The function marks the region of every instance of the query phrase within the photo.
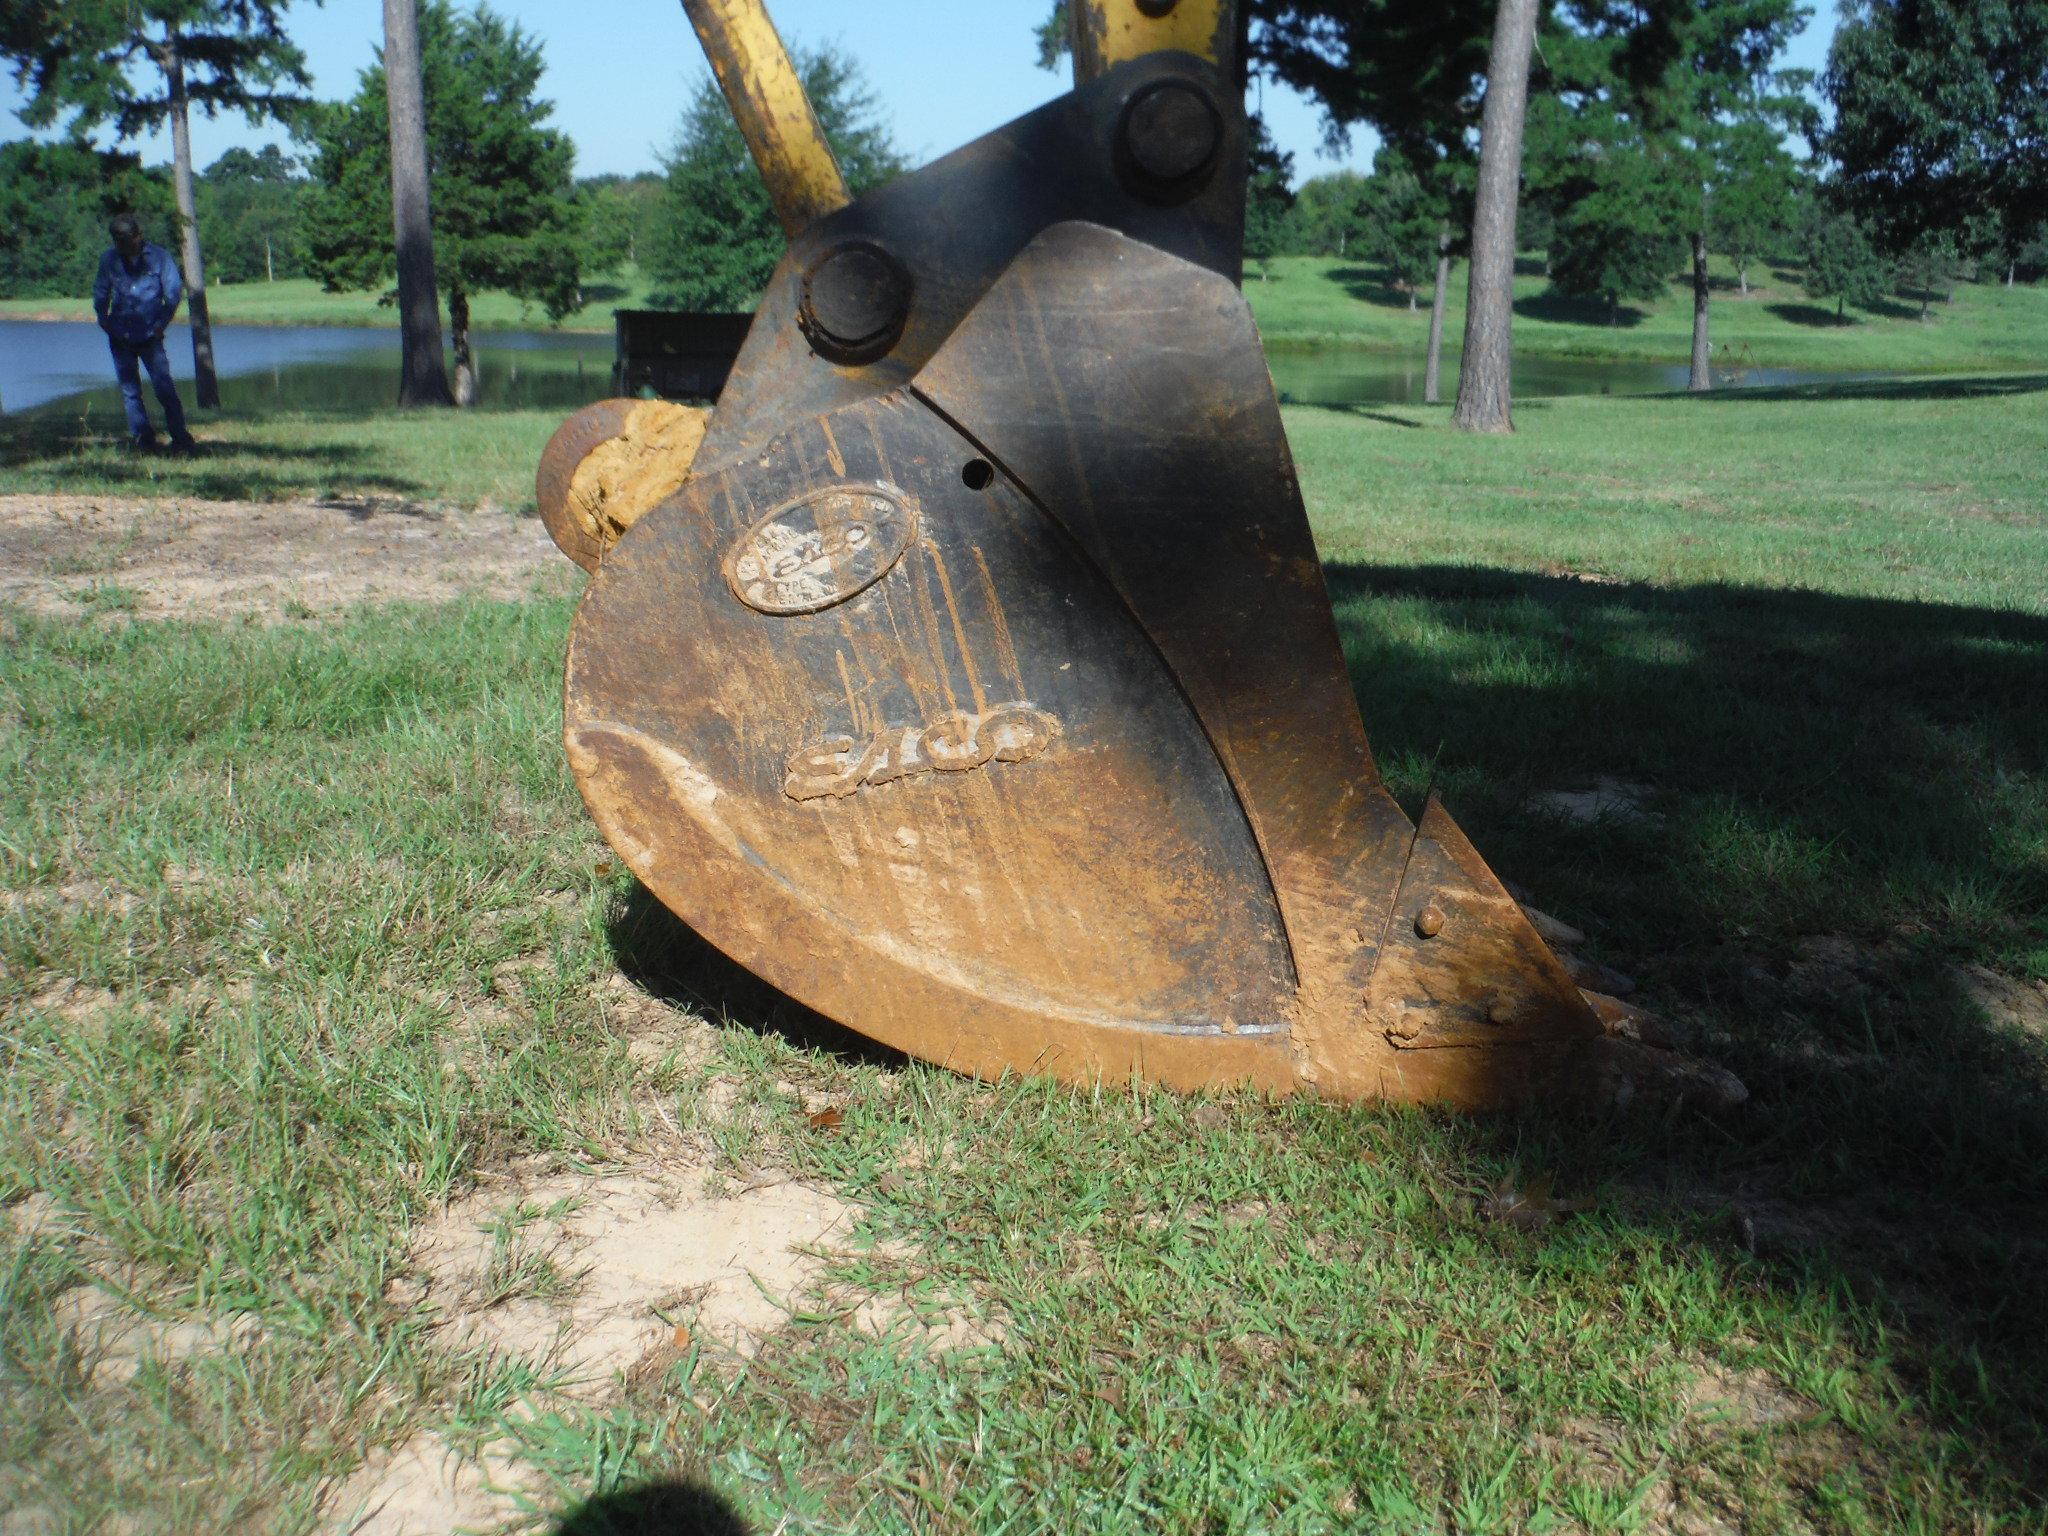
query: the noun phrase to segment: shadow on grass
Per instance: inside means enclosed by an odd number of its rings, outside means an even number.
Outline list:
[[[1518,297],[1514,302],[1514,312],[1522,318],[1555,323],[1628,329],[1639,325],[1648,318],[1648,312],[1632,305],[1623,304],[1611,307],[1605,299],[1546,292]]]
[[[1717,390],[1687,396],[1704,402],[1830,400],[1946,401],[2004,397],[2048,391],[2048,373],[1993,376],[1928,377],[1892,380],[1883,379]]]
[[[593,1497],[566,1514],[554,1529],[553,1536],[749,1536],[750,1528],[731,1505],[706,1487],[679,1481],[655,1483]]]
[[[350,488],[416,496],[430,489],[417,481],[367,467],[383,456],[351,443],[221,443],[204,441],[189,455],[131,449],[120,435],[78,416],[34,413],[0,423],[0,470],[32,471],[54,483],[56,490],[119,491],[130,486],[158,493],[169,483],[180,493],[211,500],[262,500],[299,495],[344,480]]]
[[[1471,1148],[1594,1189],[1609,1215],[1666,1230],[1793,1294],[1852,1293],[1873,1321],[1861,1346],[1904,1372],[1926,1414],[2034,1494],[2048,1489],[2048,1335],[2030,1321],[2048,1312],[2048,1054],[1987,1012],[1977,965],[2048,974],[2048,815],[2048,619],[1977,609],[1729,587],[1620,587],[1478,569],[1335,566],[1328,576],[1374,746],[1406,799],[1441,773],[1451,807],[1495,868],[1593,936],[1603,958],[1644,979],[1647,1000],[1745,1078],[1754,1101],[1719,1125],[1686,1118],[1595,1125],[1533,1111],[1471,1126]],[[1537,796],[1605,778],[1647,785],[1656,819],[1575,824],[1541,811]]]
[[[1818,328],[1851,327],[1860,323],[1857,317],[1846,313],[1838,315],[1835,310],[1819,304],[1791,302],[1776,302],[1764,306],[1770,314],[1790,324]]]
[[[1495,869],[1592,934],[1595,956],[1640,976],[1646,1002],[1745,1078],[1754,1099],[1735,1115],[1573,1118],[1541,1108],[1453,1123],[1469,1165],[1552,1171],[1611,1221],[1654,1232],[1752,1285],[1846,1309],[1861,1354],[1899,1371],[1914,1395],[1901,1412],[1934,1426],[1999,1481],[2048,1492],[2048,1212],[2048,1083],[2040,1043],[1992,1020],[1966,966],[2048,974],[2048,710],[2048,618],[1969,608],[1753,588],[1617,586],[1479,568],[1336,566],[1327,575],[1367,724],[1391,782],[1411,807],[1434,781]],[[622,968],[656,994],[859,1060],[901,1059],[803,1008],[728,961],[638,890],[610,934]],[[1647,817],[1575,823],[1541,809],[1538,796],[1605,778],[1647,785]]]
[[[1378,306],[1406,310],[1410,308],[1411,292],[1398,286],[1385,268],[1357,265],[1332,268],[1329,273],[1330,278],[1341,285],[1352,298]],[[1418,306],[1426,302],[1427,295],[1418,290],[1414,296]]]

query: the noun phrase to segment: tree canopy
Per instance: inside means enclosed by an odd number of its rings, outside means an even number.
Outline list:
[[[654,282],[654,303],[675,308],[710,311],[751,309],[788,244],[764,184],[721,92],[707,75],[693,93],[665,161],[665,188],[647,223],[643,264]],[[836,49],[798,50],[795,61],[810,100],[854,195],[899,174],[906,167],[854,62]]]
[[[547,125],[553,105],[536,94],[544,67],[540,47],[522,29],[480,3],[473,11],[456,10],[444,0],[431,0],[420,9],[420,29],[436,264],[456,327],[462,330],[469,295],[495,289],[538,304],[556,319],[578,306],[581,205],[573,181],[574,148],[565,133]],[[322,109],[313,120],[315,187],[306,207],[305,236],[309,268],[329,289],[367,289],[393,281],[396,260],[392,225],[387,95],[380,60],[364,71],[353,98]]]
[[[2011,259],[2032,234],[2048,205],[2048,0],[1847,0],[1821,84],[1835,114],[1822,146],[1837,167],[1842,194],[1887,251],[1906,252],[1927,233],[1974,231],[1976,241]]]

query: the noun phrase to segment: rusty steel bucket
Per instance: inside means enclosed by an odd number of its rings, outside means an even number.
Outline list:
[[[787,163],[758,120],[748,131],[794,233],[693,458],[670,445],[664,474],[613,467],[613,484],[648,484],[647,505],[565,519],[562,485],[631,410],[618,402],[565,426],[543,470],[543,507],[595,573],[573,625],[565,690],[568,758],[591,813],[626,863],[667,906],[731,957],[801,1002],[877,1040],[958,1071],[1484,1104],[1547,1092],[1584,1074],[1603,1025],[1564,967],[1434,798],[1412,823],[1382,784],[1355,701],[1256,328],[1239,289],[1246,147],[1242,89],[1221,55],[1235,28],[1212,0],[1205,48],[1149,48],[1142,30],[1095,35],[1074,91],[969,146],[849,203],[818,186],[815,159]],[[753,0],[689,0],[730,95],[760,57],[730,42]],[[792,122],[754,99],[740,118]]]

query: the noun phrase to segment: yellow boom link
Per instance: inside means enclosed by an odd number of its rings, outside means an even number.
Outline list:
[[[786,234],[792,237],[814,220],[849,203],[850,192],[794,65],[761,0],[681,0],[710,62],[720,87],[764,179]]]
[[[1234,0],[1068,0],[1075,77],[1077,85],[1092,80],[1112,66],[1156,51],[1177,50],[1194,54],[1220,67],[1227,77],[1235,66],[1237,5]]]

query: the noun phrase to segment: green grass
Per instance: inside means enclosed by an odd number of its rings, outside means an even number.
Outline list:
[[[1836,324],[1831,307],[1805,297],[1797,272],[1762,264],[1751,270],[1752,294],[1739,297],[1732,276],[1717,265],[1711,320],[1717,363],[1838,370],[1932,371],[2038,367],[2048,343],[2048,284],[2013,287],[1959,283],[1950,302],[1934,304],[1928,322],[1918,320],[1918,297],[1892,296],[1874,310],[1849,309],[1851,324]],[[1250,274],[1244,287],[1268,341],[1317,342],[1420,351],[1426,346],[1429,292],[1412,313],[1377,268],[1361,262],[1300,257],[1275,259],[1265,282]],[[1525,256],[1516,284],[1515,347],[1524,356],[1639,360],[1684,365],[1691,352],[1692,301],[1689,283],[1672,282],[1659,300],[1621,306],[1622,325],[1609,325],[1604,304],[1555,298],[1536,261]],[[1455,266],[1445,324],[1448,344],[1455,349],[1462,335],[1467,264]]]
[[[568,407],[479,408],[464,412],[343,409],[272,410],[235,403],[234,381],[227,381],[229,407],[195,422],[201,450],[190,458],[132,452],[126,445],[119,404],[100,391],[74,404],[0,419],[0,493],[43,491],[86,495],[191,496],[227,500],[315,497],[342,494],[398,496],[425,503],[532,509],[538,455]]]
[[[663,1478],[706,1486],[760,1531],[1640,1531],[1909,1532],[2048,1531],[2048,1209],[2048,1059],[1962,995],[1959,963],[2048,977],[2048,378],[1737,399],[1565,400],[1523,409],[1512,440],[1459,438],[1436,411],[1290,411],[1291,430],[1369,729],[1404,800],[1440,783],[1476,841],[1752,1086],[1753,1105],[1728,1119],[1489,1117],[975,1083],[846,1049],[693,943],[618,872],[582,813],[557,746],[565,601],[460,605],[264,627],[132,623],[117,602],[76,624],[8,617],[0,666],[0,1204],[0,1500],[81,1532],[118,1512],[143,1529],[308,1528],[322,1482],[423,1425],[539,1469],[544,1511]],[[435,1342],[396,1281],[408,1227],[482,1172],[536,1157],[570,1170],[678,1143],[740,1182],[781,1170],[859,1201],[873,1249],[834,1262],[843,1297],[904,1293],[1002,1322],[1001,1346],[941,1355],[810,1306],[743,1366],[696,1351],[595,1403]],[[62,1328],[86,1278],[165,1318],[246,1327],[246,1343],[109,1378]],[[704,1061],[636,1058],[604,998],[617,972],[717,1025]],[[1531,806],[1531,793],[1599,774],[1649,784],[1657,820],[1570,825]],[[351,423],[371,471],[467,496],[469,467],[401,456],[423,426]],[[1484,1219],[1487,1189],[1548,1174],[1587,1209],[1535,1233]],[[1861,980],[1802,985],[1800,944],[1840,936],[1877,958]],[[574,1283],[519,1243],[511,1212],[495,1277],[527,1294]],[[537,452],[545,424],[469,419],[483,429]],[[845,1109],[824,1134],[781,1083]],[[1746,1413],[1708,1385],[1734,1377],[1773,1409]],[[82,1010],[52,990],[61,977],[112,996]]]
[[[276,281],[213,285],[208,288],[209,314],[217,324],[396,326],[396,306],[383,303],[380,291],[330,293],[309,277]],[[584,304],[558,322],[561,330],[612,332],[612,310],[645,306],[649,284],[636,268],[631,267],[592,279],[584,285]],[[487,291],[472,298],[472,325],[480,330],[554,328],[543,310],[504,293]],[[0,299],[0,319],[92,320],[90,297]]]

